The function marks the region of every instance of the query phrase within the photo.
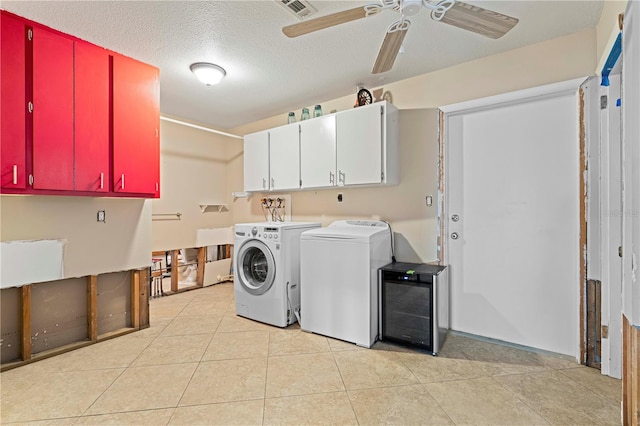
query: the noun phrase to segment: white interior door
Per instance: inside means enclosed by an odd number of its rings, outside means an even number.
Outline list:
[[[441,108],[445,113],[445,187],[444,191],[445,263],[450,264],[451,304],[451,329],[579,357],[579,288],[580,272],[579,107],[577,92],[581,79]]]
[[[600,176],[599,176],[601,200],[600,210],[601,214],[601,245],[602,266],[601,277],[602,284],[601,323],[608,327],[608,337],[602,339],[601,356],[601,373],[621,379],[622,357],[622,260],[617,249],[622,245],[621,152],[621,110],[617,101],[620,97],[620,74],[609,75],[610,85],[601,87],[601,93],[608,98],[607,107],[600,110]]]
[[[636,1],[628,1],[624,17],[623,41],[622,100],[623,127],[622,134],[623,215],[622,219],[623,233],[623,274],[623,313],[633,326],[640,327],[640,145],[640,3]]]

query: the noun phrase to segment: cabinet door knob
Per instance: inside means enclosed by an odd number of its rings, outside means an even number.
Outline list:
[[[15,185],[17,185],[18,175],[18,167],[17,165],[13,165],[13,176],[12,183]]]

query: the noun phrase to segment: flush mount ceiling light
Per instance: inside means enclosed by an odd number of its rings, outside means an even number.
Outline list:
[[[190,66],[191,70],[201,82],[208,86],[211,86],[219,83],[226,74],[226,71],[221,67],[217,65],[211,63],[199,62],[200,63],[195,63]]]

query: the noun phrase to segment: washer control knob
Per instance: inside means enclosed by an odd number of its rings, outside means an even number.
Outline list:
[[[278,239],[278,234],[274,234],[274,239]]]
[[[256,236],[258,232],[258,231],[257,227],[253,227],[251,231],[251,234],[254,236]]]

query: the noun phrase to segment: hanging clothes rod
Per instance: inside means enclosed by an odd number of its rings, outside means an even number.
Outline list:
[[[176,213],[152,213],[152,220],[181,220],[182,213],[178,212]]]

